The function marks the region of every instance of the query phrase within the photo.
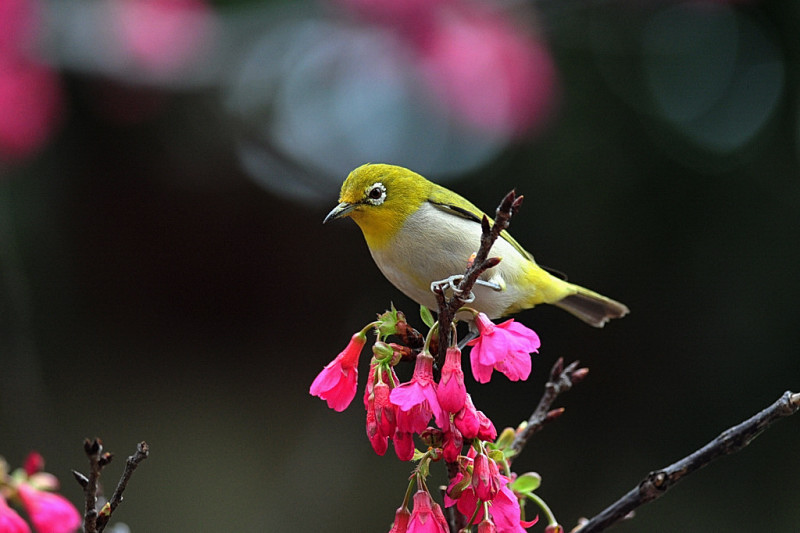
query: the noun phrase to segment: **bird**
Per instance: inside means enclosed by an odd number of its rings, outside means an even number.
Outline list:
[[[360,227],[372,257],[381,272],[398,289],[420,305],[435,309],[437,303],[430,283],[463,273],[479,246],[484,212],[458,194],[425,178],[416,172],[400,166],[380,163],[368,163],[355,168],[342,183],[338,204],[328,213],[323,222],[349,217]],[[497,265],[485,271],[473,288],[474,299],[468,306],[492,319],[505,317],[540,304],[551,304],[567,311],[592,326],[603,327],[608,320],[624,316],[630,311],[624,304],[562,279],[536,263],[532,256],[505,229],[492,247],[490,255],[501,259]]]

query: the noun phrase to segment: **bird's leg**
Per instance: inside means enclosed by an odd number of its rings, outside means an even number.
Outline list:
[[[458,342],[458,346],[459,350],[463,350],[466,345],[472,340],[478,337],[479,333],[473,322],[469,322],[469,330],[463,339]]]
[[[479,284],[490,288],[496,291],[502,291],[502,287],[499,284],[489,281],[479,279],[477,280],[476,280],[475,284]]]

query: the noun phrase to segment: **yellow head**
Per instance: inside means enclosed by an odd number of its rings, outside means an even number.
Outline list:
[[[347,216],[353,219],[360,227],[370,248],[377,249],[387,246],[396,233],[400,230],[408,216],[417,211],[422,203],[429,198],[433,184],[419,174],[402,167],[384,164],[365,164],[352,171],[342,185],[338,204],[326,217],[324,222]]]

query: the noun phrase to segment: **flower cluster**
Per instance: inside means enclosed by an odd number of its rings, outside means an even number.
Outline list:
[[[7,463],[0,457],[0,533],[30,533],[31,529],[28,523],[10,506],[9,502],[23,508],[37,533],[73,533],[81,526],[81,517],[78,511],[66,498],[52,491],[57,490],[59,485],[58,481],[53,475],[43,471],[44,461],[38,453],[32,452],[25,461],[24,467],[9,472]]]
[[[510,471],[511,444],[516,433],[509,428],[499,437],[491,420],[475,406],[465,384],[461,350],[455,344],[446,348],[437,367],[434,355],[440,353],[439,347],[430,348],[439,327],[425,308],[421,316],[430,329],[425,339],[415,332],[417,343],[409,343],[407,333],[410,329],[402,313],[392,309],[354,335],[346,348],[320,372],[310,387],[310,393],[325,400],[332,409],[340,412],[349,406],[357,392],[358,361],[371,329],[376,333],[363,400],[366,411],[366,433],[374,451],[383,456],[391,443],[399,460],[418,462],[402,504],[397,511],[391,532],[449,532],[449,527],[441,508],[433,499],[425,483],[431,462],[443,460],[450,465],[451,477],[445,501],[447,507],[453,506],[482,532],[523,532],[537,521],[525,521],[520,500],[532,500],[545,512],[551,525],[557,524],[544,503],[535,495],[528,480],[532,474],[517,477]],[[538,351],[541,342],[535,332],[512,319],[496,325],[484,314],[467,308],[461,310],[472,311],[477,337],[469,342],[472,374],[478,383],[487,383],[496,369],[512,381],[527,380],[531,371],[531,354]],[[415,365],[411,379],[401,384],[394,369],[399,362],[413,359]],[[401,337],[407,344],[388,342],[391,336]],[[416,449],[415,437],[425,445],[425,453]]]

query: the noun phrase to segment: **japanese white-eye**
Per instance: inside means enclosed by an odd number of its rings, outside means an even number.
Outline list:
[[[361,228],[374,261],[387,279],[415,302],[435,310],[436,302],[430,283],[464,272],[470,258],[479,248],[483,212],[461,196],[403,167],[385,164],[365,164],[352,171],[342,185],[338,204],[326,217],[324,222],[343,217],[351,217]],[[601,327],[610,319],[624,316],[629,310],[625,305],[555,276],[536,264],[532,256],[504,230],[493,246],[490,255],[501,258],[500,263],[482,274],[481,281],[472,288],[476,299],[468,305],[494,319],[542,304],[553,304],[571,313],[592,326]]]

